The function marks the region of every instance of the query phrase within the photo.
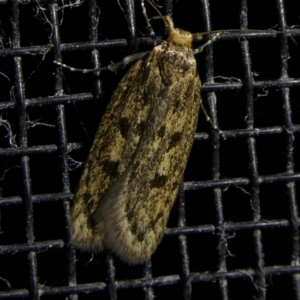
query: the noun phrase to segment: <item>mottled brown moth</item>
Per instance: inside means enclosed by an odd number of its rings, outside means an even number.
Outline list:
[[[165,230],[171,209],[174,203],[193,142],[201,103],[200,90],[201,85],[194,56],[213,41],[218,35],[197,49],[192,49],[193,34],[174,27],[171,17],[162,17],[169,32],[167,40],[150,51],[140,54],[137,61],[127,72],[114,92],[97,132],[82,174],[74,199],[71,216],[73,242],[81,249],[96,253],[106,248],[113,250],[125,263],[138,264],[147,261],[160,243]],[[131,56],[124,59],[123,64],[133,60]],[[115,65],[111,65],[107,68],[114,71]],[[65,67],[62,63],[55,62]]]

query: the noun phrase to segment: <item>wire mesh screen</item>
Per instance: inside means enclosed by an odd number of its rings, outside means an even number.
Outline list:
[[[95,255],[76,250],[71,242],[69,213],[76,186],[99,122],[112,93],[126,70],[114,74],[107,72],[85,75],[64,70],[53,64],[54,59],[79,68],[106,66],[112,61],[117,62],[128,54],[152,49],[153,41],[148,32],[139,1],[101,1],[89,0],[76,4],[53,1],[32,1],[0,0],[0,137],[0,207],[1,211],[0,254],[0,299],[167,299],[300,299],[299,230],[299,216],[300,142],[300,60],[299,56],[300,32],[293,34],[293,38],[283,34],[278,35],[269,31],[245,34],[238,33],[224,34],[211,46],[197,56],[198,69],[202,82],[202,99],[213,120],[225,133],[227,140],[222,140],[200,114],[195,140],[178,197],[172,210],[165,235],[149,263],[135,266],[127,266],[111,253],[105,252]],[[157,2],[162,13],[172,15],[176,26],[194,33],[219,29],[237,29],[241,28],[286,30],[299,23],[299,3],[295,1],[271,0],[259,1],[173,1]],[[164,32],[163,21],[151,20],[159,42]],[[147,6],[150,17],[157,15],[152,8]]]

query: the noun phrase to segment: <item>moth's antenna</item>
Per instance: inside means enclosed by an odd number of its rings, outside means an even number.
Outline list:
[[[299,33],[299,29],[291,29],[283,31],[272,30],[266,29],[267,30],[251,29],[229,29],[227,30],[216,30],[198,33],[192,34],[193,38],[193,40],[199,39],[201,40],[203,36],[209,34],[214,34],[231,33],[264,33],[268,32],[269,33],[280,34],[284,34],[284,33],[288,34]]]
[[[164,21],[166,28],[169,28],[167,29],[171,30],[171,27],[167,20],[165,16],[163,16],[161,12],[159,10],[153,3],[152,1],[148,0],[146,0],[154,9],[159,15],[162,20]]]

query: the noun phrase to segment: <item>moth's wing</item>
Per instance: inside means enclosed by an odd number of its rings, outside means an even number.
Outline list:
[[[155,66],[160,72],[158,77],[149,76],[143,92],[151,95],[151,88],[155,96],[150,100],[152,104],[142,135],[133,158],[127,170],[111,187],[116,193],[112,196],[108,195],[104,198],[95,214],[95,219],[101,231],[105,232],[104,244],[118,254],[121,259],[129,263],[134,264],[148,260],[160,241],[165,230],[169,215],[177,194],[179,184],[183,174],[193,141],[198,117],[200,102],[200,82],[197,72],[195,58],[187,53],[177,53],[171,49],[157,58],[160,65]],[[165,76],[171,76],[171,80],[166,80]],[[172,68],[172,72],[167,71]]]
[[[152,51],[148,56],[137,61],[124,76],[114,93],[103,117],[97,132],[87,160],[84,166],[78,187],[74,199],[74,203],[71,212],[71,222],[73,242],[80,248],[88,251],[97,252],[102,250],[104,234],[99,226],[96,230],[93,225],[92,216],[99,205],[101,200],[107,193],[109,188],[116,180],[126,170],[135,151],[148,116],[150,108],[153,104],[144,97],[143,86],[147,81],[149,76],[153,76],[147,66],[151,65],[153,58]]]

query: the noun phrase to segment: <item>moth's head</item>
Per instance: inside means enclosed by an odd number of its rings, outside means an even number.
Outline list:
[[[167,39],[167,42],[172,43],[172,44],[188,48],[192,48],[193,35],[189,32],[178,28],[174,28],[174,24],[172,18],[169,16],[165,16],[164,19],[166,25],[169,31],[169,35]]]

